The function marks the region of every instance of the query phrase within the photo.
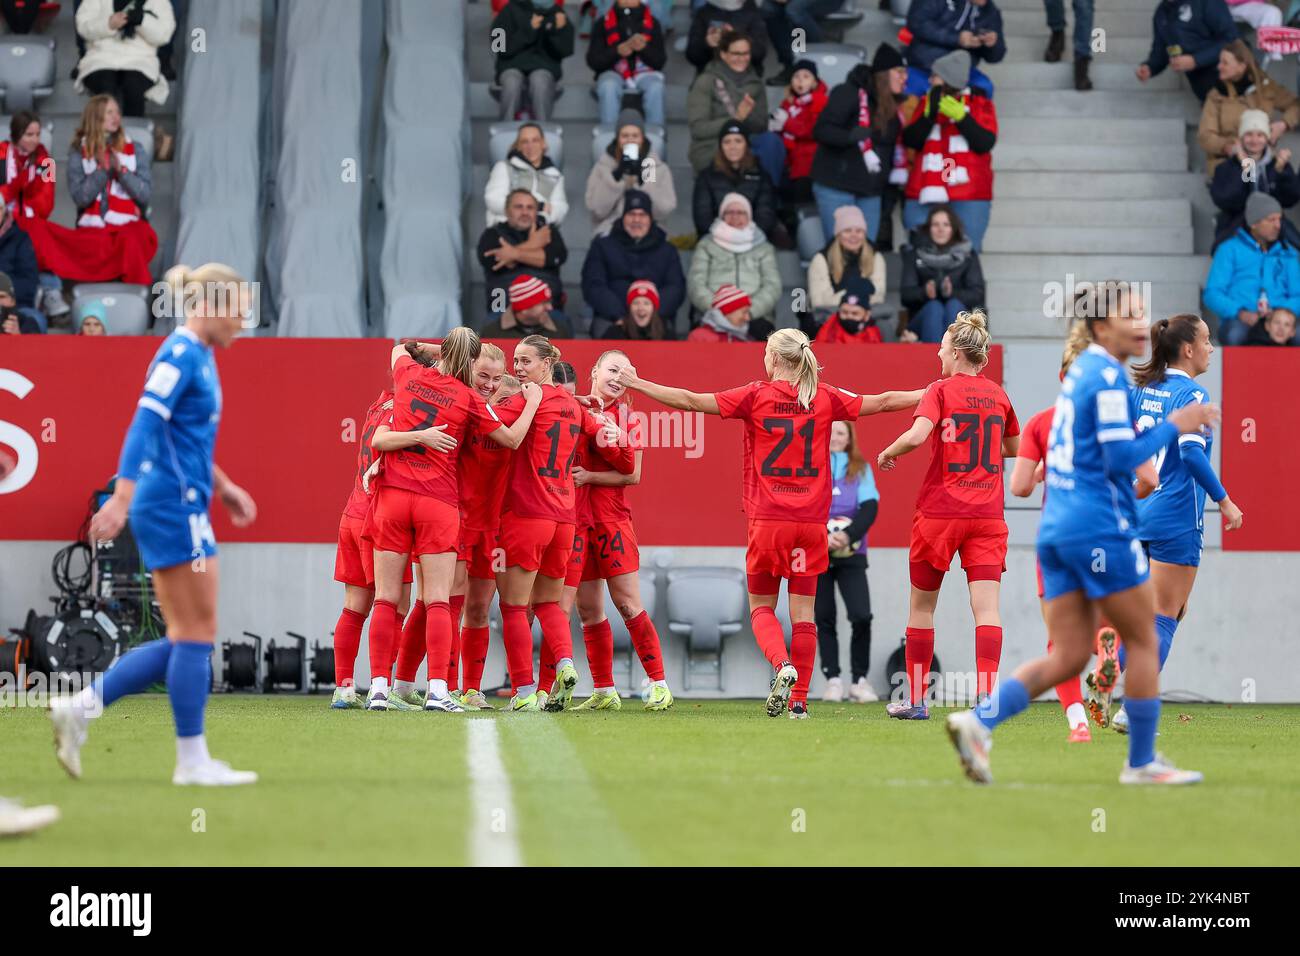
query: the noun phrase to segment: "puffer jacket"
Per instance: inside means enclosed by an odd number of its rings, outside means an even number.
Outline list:
[[[1258,109],[1267,113],[1271,121],[1280,119],[1292,130],[1300,123],[1300,99],[1289,89],[1267,77],[1258,85],[1251,83],[1248,74],[1240,85],[1219,81],[1207,96],[1202,111],[1198,129],[1198,142],[1206,153],[1206,175],[1212,180],[1216,169],[1225,159],[1224,149],[1238,138],[1238,130],[1242,113],[1249,109]]]
[[[827,105],[829,93],[825,83],[819,80],[816,87],[808,93],[801,96],[790,95],[783,99],[778,110],[785,116],[779,131],[786,149],[786,169],[790,180],[805,178],[810,175],[813,161],[818,145],[814,135],[814,129],[818,118]]]
[[[886,187],[894,161],[894,151],[901,127],[900,115],[894,117],[883,131],[871,130],[872,147],[881,162],[880,172],[872,173],[866,167],[858,140],[854,134],[859,127],[859,92],[865,89],[870,96],[872,74],[868,65],[863,64],[854,68],[847,79],[830,91],[826,105],[819,114],[812,133],[817,145],[811,166],[811,177],[814,183],[860,196],[880,196]]]
[[[645,192],[652,201],[652,217],[658,224],[665,224],[677,205],[677,197],[670,167],[662,158],[652,151],[648,156],[649,164],[642,167],[642,177],[634,186],[628,186],[622,178],[615,178],[621,162],[605,150],[594,164],[586,183],[585,204],[590,214],[595,236],[606,235],[623,214],[623,196],[630,187]]]
[[[1240,310],[1255,311],[1262,290],[1272,308],[1285,308],[1293,312],[1300,310],[1300,259],[1295,248],[1283,241],[1274,242],[1267,250],[1263,249],[1249,231],[1243,228],[1216,249],[1204,291],[1204,303],[1223,320],[1234,320]]]
[[[996,143],[998,125],[994,103],[981,90],[973,88],[962,92],[959,98],[967,107],[967,114],[955,124],[938,110],[942,88],[933,86],[928,96],[919,98],[901,134],[904,145],[916,152],[905,189],[905,197],[925,203],[992,200],[994,178],[990,154]]]
[[[509,194],[516,189],[526,189],[536,198],[548,224],[555,225],[561,224],[569,208],[565,192],[564,175],[548,156],[544,156],[540,168],[534,168],[518,151],[512,150],[507,158],[493,165],[485,190],[486,223],[489,227],[506,219],[505,205]]]
[[[748,93],[753,99],[754,107],[741,125],[747,135],[752,136],[767,131],[769,114],[766,87],[761,76],[753,68],[737,74],[719,60],[713,60],[708,64],[691,85],[688,95],[687,112],[691,139],[689,157],[692,167],[697,174],[710,164],[718,147],[718,137],[723,127],[734,119],[717,94],[718,88],[725,89],[734,109]]]
[[[732,253],[723,249],[707,236],[697,244],[693,254],[688,279],[688,294],[692,304],[701,314],[711,308],[715,291],[723,285],[730,284],[737,286],[751,298],[751,317],[773,319],[782,289],[775,248],[764,236],[749,252]]]
[[[734,176],[711,165],[699,174],[695,183],[693,198],[693,221],[698,235],[705,235],[718,215],[721,203],[727,194],[734,192],[743,196],[751,203],[753,222],[766,233],[770,233],[777,223],[776,205],[777,201],[776,190],[764,171],[756,163],[751,169],[735,171]]]

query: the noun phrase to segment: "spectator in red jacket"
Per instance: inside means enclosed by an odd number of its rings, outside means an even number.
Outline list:
[[[874,283],[869,279],[851,275],[844,282],[844,294],[836,313],[832,314],[822,326],[816,337],[817,343],[854,343],[865,344],[882,342],[882,335],[871,315],[871,298],[875,291]]]
[[[53,210],[55,199],[54,182],[54,165],[44,145],[40,143],[41,121],[36,113],[19,109],[10,121],[10,139],[0,143],[0,160],[3,164],[3,182],[0,186],[0,195],[17,220],[34,217],[47,219]]]
[[[781,135],[785,148],[785,180],[778,186],[785,204],[813,202],[811,174],[813,159],[818,145],[813,133],[817,120],[828,101],[828,87],[819,79],[816,62],[805,59],[796,62],[783,99],[771,118],[770,130]]]
[[[615,0],[615,4],[593,24],[587,62],[595,73],[600,122],[607,125],[615,123],[618,117],[624,92],[640,93],[643,113],[648,123],[663,126],[665,122],[664,105],[664,67],[668,58],[662,26],[655,18],[649,6],[641,0]]]
[[[712,306],[702,317],[701,324],[688,335],[687,342],[764,342],[775,330],[772,323],[764,319],[751,319],[751,300],[744,291],[733,285],[723,285],[716,290],[712,302]]]

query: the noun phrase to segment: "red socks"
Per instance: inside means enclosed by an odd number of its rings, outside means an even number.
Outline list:
[[[791,693],[791,703],[798,702],[806,704],[811,677],[815,664],[817,649],[817,635],[816,624],[812,622],[797,622],[792,625],[791,660],[799,675]]]
[[[539,665],[538,689],[549,693],[554,683],[556,674],[556,664],[555,659],[547,642],[543,639],[540,650]]]
[[[411,682],[415,680],[419,667],[425,656],[426,646],[426,605],[417,599],[402,628],[394,674],[394,679],[398,681]]]
[[[479,690],[485,665],[489,642],[489,627],[464,627],[461,632],[463,664],[463,690]]]
[[[906,627],[905,659],[910,691],[910,701],[913,706],[922,703],[926,687],[926,678],[930,671],[933,656],[934,636],[934,628],[920,628]]]
[[[560,607],[558,603],[553,601],[533,605],[534,613],[541,626],[544,642],[549,646],[555,661],[573,658],[572,636],[570,629],[569,617]]]
[[[532,651],[532,637],[527,614],[527,607],[522,605],[508,605],[503,602],[500,606],[503,623],[503,636],[512,686],[516,694],[520,687],[533,683]]]
[[[664,680],[664,668],[660,640],[655,627],[647,612],[644,610],[626,623],[634,646],[648,678],[653,681]],[[612,659],[612,642],[611,644],[611,661]]]
[[[448,669],[447,665],[451,654],[452,632],[449,606],[447,602],[435,602],[427,606],[425,633],[428,671],[427,675],[429,680],[447,680]]]
[[[607,619],[596,624],[583,626],[583,637],[590,671],[594,687],[599,688],[614,687],[612,671],[613,665],[613,639],[611,625]]]
[[[449,602],[449,610],[452,633],[452,640],[447,677],[449,689],[458,689],[459,668],[461,653],[461,638],[460,621],[466,595],[451,595]]]
[[[784,634],[780,624],[775,615],[774,609],[760,606],[751,610],[751,626],[760,651],[776,671],[789,659],[786,648]]]
[[[334,629],[334,662],[336,687],[353,685],[355,661],[358,651],[366,615],[344,607]]]
[[[1077,704],[1082,705],[1083,701],[1080,678],[1075,675],[1056,685],[1055,690],[1063,710],[1067,712],[1072,705]],[[1053,647],[1053,642],[1049,640],[1047,648],[1050,655]]]
[[[1001,626],[983,625],[975,628],[975,644],[977,671],[977,695],[986,695],[991,693],[997,679],[1002,643],[1003,632]]]
[[[389,601],[376,600],[373,605],[369,635],[369,660],[372,680],[378,678],[389,679],[393,657],[393,649],[397,638],[399,626],[396,605]]]

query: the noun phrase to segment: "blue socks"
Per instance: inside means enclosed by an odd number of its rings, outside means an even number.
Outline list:
[[[976,718],[988,729],[992,730],[999,724],[1026,709],[1029,703],[1029,696],[1024,685],[1013,676],[1000,681],[993,693],[988,696],[975,709]]]
[[[1159,666],[1162,671],[1171,650],[1174,636],[1179,622],[1175,619],[1158,613],[1155,618],[1158,637]]]
[[[168,639],[164,638],[135,647],[123,656],[99,678],[94,682],[95,690],[105,706],[112,704],[121,697],[143,691],[151,685],[166,680],[173,646]]]
[[[1155,739],[1161,706],[1159,698],[1134,698],[1130,697],[1125,699],[1124,708],[1129,718],[1129,766],[1135,768],[1143,766],[1151,762],[1155,755]]]
[[[212,645],[189,642],[176,642],[173,647],[166,675],[168,692],[173,712],[177,736],[183,738],[202,735],[204,728],[204,712],[211,681],[210,657],[213,649]]]

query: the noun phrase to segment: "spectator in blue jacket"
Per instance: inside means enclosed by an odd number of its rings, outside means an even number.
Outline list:
[[[1255,193],[1247,200],[1245,215],[1248,226],[1220,245],[1214,255],[1204,294],[1205,304],[1220,317],[1219,340],[1224,345],[1244,345],[1254,326],[1276,309],[1286,309],[1294,313],[1300,308],[1300,253],[1281,239],[1282,210],[1276,199],[1264,193]]]
[[[623,215],[606,236],[593,239],[582,269],[582,287],[584,299],[593,312],[592,337],[599,338],[610,324],[622,319],[627,311],[627,292],[636,280],[648,280],[654,283],[659,295],[659,313],[668,326],[672,327],[677,312],[686,297],[686,282],[677,249],[669,243],[665,231],[654,223],[651,216],[652,202],[648,195],[638,189],[625,192]]]
[[[1147,60],[1137,68],[1137,77],[1142,83],[1159,74],[1167,67],[1186,75],[1193,91],[1202,102],[1218,80],[1217,64],[1220,52],[1224,45],[1238,38],[1237,30],[1225,0],[1161,0],[1153,15],[1153,41]]]
[[[992,82],[978,67],[980,62],[995,63],[1001,62],[1007,53],[1001,14],[993,0],[912,0],[907,16],[907,28],[913,37],[905,52],[909,68],[909,78],[905,93],[910,96],[922,96],[928,92],[932,65],[935,60],[955,50],[964,49],[970,53],[975,67],[971,72],[970,86],[983,90],[991,99],[994,91]]]

